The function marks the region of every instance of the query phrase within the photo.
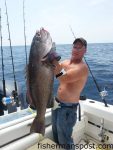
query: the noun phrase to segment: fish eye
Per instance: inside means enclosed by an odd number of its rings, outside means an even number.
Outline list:
[[[36,36],[40,37],[41,36],[40,31],[37,31],[36,34]]]
[[[41,37],[40,31],[37,31],[36,34],[36,36],[35,36],[38,41]]]

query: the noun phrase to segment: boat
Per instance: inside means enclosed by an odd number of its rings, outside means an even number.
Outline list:
[[[22,110],[8,114],[5,115],[0,117],[0,146],[1,150],[25,150],[46,149],[55,149],[59,150],[66,149],[65,145],[59,145],[55,143],[53,137],[52,133],[51,118],[51,109],[47,109],[45,116],[46,120],[45,122],[46,128],[46,132],[44,137],[37,133],[34,133],[30,134],[30,127],[33,120],[36,114],[36,112],[30,108],[29,107],[26,109]],[[113,106],[108,104],[107,108],[103,102],[99,102],[91,99],[87,99],[85,100],[80,100],[81,110],[81,120],[79,120],[79,116],[77,112],[77,121],[74,127],[73,126],[73,131],[72,136],[74,141],[74,145],[76,149],[83,149],[81,150],[90,149],[103,150],[107,149],[108,150],[113,149]]]

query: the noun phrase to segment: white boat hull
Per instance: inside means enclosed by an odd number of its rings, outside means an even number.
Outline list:
[[[103,142],[102,141],[101,132],[104,131],[104,140],[106,140],[102,143],[108,144],[112,144],[113,140],[113,106],[109,105],[109,107],[105,107],[103,103],[88,99],[85,101],[81,101],[82,118],[80,122],[78,120],[75,126],[73,128],[73,135],[74,142],[75,144],[79,143],[84,143],[88,141],[92,141],[98,144]],[[34,117],[34,113],[30,115],[25,117],[20,119],[20,118],[8,123],[8,125],[4,124],[0,125],[0,145],[2,149],[3,150],[16,150],[14,149],[18,150],[22,149],[23,150],[25,149],[26,150],[31,146],[39,142],[40,140],[40,135],[38,134],[33,134],[29,135],[30,128],[30,124],[32,123]],[[45,137],[47,137],[51,139],[52,140],[53,139],[52,137],[51,120],[51,113],[50,109],[48,109],[46,115],[46,123],[47,127],[49,124],[50,126],[46,128],[46,133]]]

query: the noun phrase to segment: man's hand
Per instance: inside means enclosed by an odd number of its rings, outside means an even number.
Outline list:
[[[48,53],[48,58],[51,63],[55,60],[58,61],[62,58],[61,57],[56,51],[52,50]]]
[[[59,62],[57,60],[53,60],[52,64],[53,64],[55,68],[54,69],[54,73],[55,75],[60,73],[60,72],[62,69],[61,63],[60,65]]]
[[[54,61],[58,61],[62,58],[61,57],[56,51],[52,50],[51,50],[49,53],[40,60],[44,63],[50,64],[53,64]]]

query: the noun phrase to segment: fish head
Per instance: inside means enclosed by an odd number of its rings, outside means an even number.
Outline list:
[[[39,49],[40,47],[40,55],[41,53],[43,58],[46,54],[47,56],[47,53],[51,50],[52,46],[52,39],[49,32],[43,28],[41,28],[41,29],[37,31],[35,35],[33,40],[36,44]]]
[[[53,66],[50,60],[49,54],[51,54],[51,51],[55,51],[55,43],[52,42],[52,39],[49,32],[43,28],[41,28],[41,29],[37,31],[34,37],[32,42],[30,54],[32,54],[29,56],[33,56],[30,58],[35,58],[36,61],[40,62],[44,65],[49,66],[47,65],[51,66],[51,65]],[[35,61],[33,59],[32,60],[35,64]]]

